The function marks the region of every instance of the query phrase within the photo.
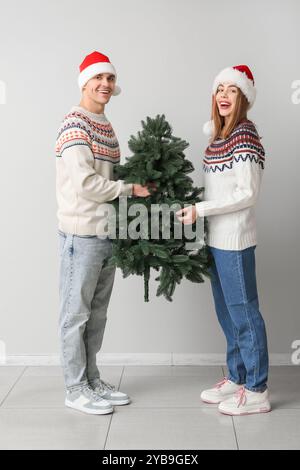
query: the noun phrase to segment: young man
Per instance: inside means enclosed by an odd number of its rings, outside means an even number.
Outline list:
[[[112,95],[118,95],[121,90],[116,84],[117,75],[115,69],[106,56],[96,51],[86,56],[80,67],[78,83],[82,93],[80,106],[74,106],[65,117],[60,127],[56,143],[56,167],[57,173],[56,188],[58,207],[60,250],[60,316],[59,323],[61,347],[61,360],[67,392],[65,402],[66,406],[91,414],[105,414],[113,412],[113,405],[129,404],[130,399],[126,393],[116,391],[115,387],[101,380],[96,363],[96,354],[101,348],[107,317],[107,309],[114,281],[115,269],[104,265],[104,261],[111,256],[111,241],[107,235],[107,221],[105,203],[121,196],[131,195],[144,197],[149,195],[148,189],[137,184],[126,184],[121,180],[113,181],[113,166],[120,161],[120,148],[113,129],[104,113],[105,105],[109,102]]]

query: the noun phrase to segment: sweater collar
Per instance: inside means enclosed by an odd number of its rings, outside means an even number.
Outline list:
[[[84,114],[91,119],[95,121],[103,123],[107,123],[108,121],[104,113],[99,114],[95,113],[93,113],[78,105],[71,107],[71,112],[79,112]]]

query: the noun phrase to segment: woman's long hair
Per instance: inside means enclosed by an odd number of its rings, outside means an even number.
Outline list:
[[[216,96],[213,94],[212,103],[212,118],[214,125],[214,131],[211,140],[211,142],[218,138],[226,139],[232,132],[236,127],[242,120],[247,119],[247,112],[249,104],[247,99],[240,89],[237,87],[237,95],[235,107],[230,117],[229,122],[225,126],[225,117],[220,116],[216,100]]]

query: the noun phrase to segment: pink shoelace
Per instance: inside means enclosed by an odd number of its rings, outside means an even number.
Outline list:
[[[247,398],[246,397],[246,391],[245,387],[241,387],[235,394],[235,395],[237,399],[237,406],[240,407],[241,405],[244,406],[246,402]]]
[[[224,377],[221,381],[217,383],[217,384],[213,387],[218,389],[220,388],[229,381],[227,377]]]

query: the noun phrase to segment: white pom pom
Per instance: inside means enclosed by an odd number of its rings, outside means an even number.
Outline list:
[[[117,85],[115,85],[115,90],[114,88],[113,96],[116,96],[120,94],[121,92],[121,88]]]
[[[203,133],[208,136],[212,136],[214,129],[214,125],[213,120],[209,120],[211,121],[207,121],[203,126]]]

